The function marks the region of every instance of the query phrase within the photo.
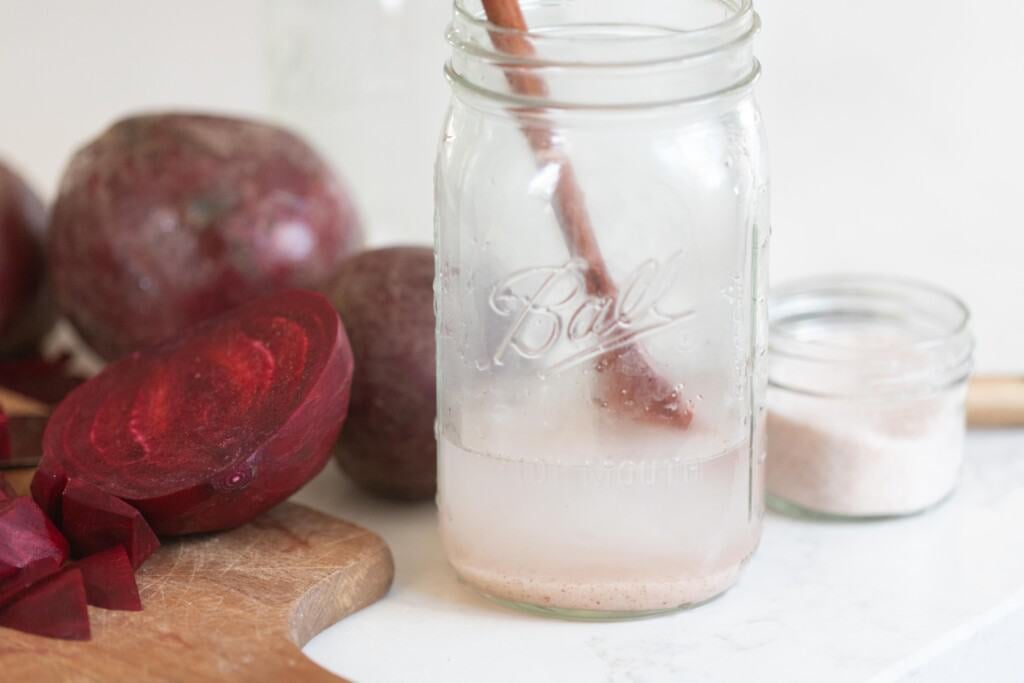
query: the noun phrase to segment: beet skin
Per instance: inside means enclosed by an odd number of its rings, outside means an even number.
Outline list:
[[[53,306],[46,286],[45,261],[42,241],[45,224],[45,210],[40,200],[13,171],[0,162],[0,355],[13,354],[28,350],[52,327],[55,319]]]
[[[170,113],[136,116],[120,121],[74,155],[65,172],[51,220],[48,243],[54,289],[60,308],[97,352],[109,359],[155,344],[196,323],[266,293],[294,287],[325,291],[343,258],[358,248],[362,240],[357,218],[343,188],[319,156],[299,138],[282,129],[253,121],[209,115]]]
[[[53,412],[44,435],[43,456],[32,484],[33,497],[52,515],[59,514],[60,497],[68,481],[84,482],[139,509],[157,535],[174,535],[228,529],[245,523],[292,494],[322,469],[346,417],[353,366],[351,350],[339,317],[325,297],[309,291],[292,290],[263,297],[203,323],[147,351],[136,352],[115,363],[71,393]]]
[[[342,468],[361,488],[386,497],[411,500],[432,498],[436,487],[436,446],[434,428],[436,409],[433,291],[434,261],[432,249],[424,247],[395,247],[364,252],[346,260],[330,297],[343,318],[351,342],[356,364],[348,422],[336,453]]]

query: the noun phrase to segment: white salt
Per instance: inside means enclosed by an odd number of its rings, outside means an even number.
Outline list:
[[[962,458],[964,434],[964,389],[963,385],[918,397],[909,397],[863,394],[853,398],[819,397],[772,387],[769,391],[767,485],[769,494],[810,511],[843,516],[863,517],[903,515],[926,509],[946,498],[956,486]]]

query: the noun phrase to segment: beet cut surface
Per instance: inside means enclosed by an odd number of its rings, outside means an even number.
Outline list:
[[[128,611],[142,611],[142,604],[134,574],[133,566],[125,549],[121,545],[89,556],[79,561],[75,565],[82,573],[88,604],[105,609]]]
[[[0,605],[4,604],[17,594],[38,581],[59,571],[69,555],[68,543],[35,502],[27,496],[16,498],[0,505]]]
[[[161,544],[138,510],[130,505],[86,482],[78,480],[70,480],[64,489],[62,499],[62,529],[70,544],[74,557],[86,557],[112,548],[123,547],[129,557],[132,568],[137,569]]]
[[[0,626],[11,628],[35,635],[72,640],[88,640],[91,636],[86,597],[82,574],[78,569],[70,568],[27,589],[8,604],[0,608]]]
[[[351,349],[337,313],[323,296],[300,289],[259,298],[149,350],[131,355],[114,364],[68,396],[52,414],[44,439],[44,454],[32,487],[34,497],[52,513],[66,479],[87,482],[139,509],[157,534],[172,535],[220,530],[239,526],[288,497],[323,468],[346,415],[353,367]]]

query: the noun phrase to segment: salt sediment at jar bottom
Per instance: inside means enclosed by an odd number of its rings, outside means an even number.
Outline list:
[[[539,576],[535,577],[504,573],[458,563],[459,558],[452,556],[452,560],[461,578],[472,584],[482,593],[512,602],[566,610],[628,612],[658,611],[703,603],[724,592],[736,582],[745,561],[740,561],[713,573],[697,571],[683,572],[677,575],[667,572],[657,578],[649,573],[637,577],[602,580],[572,579]]]
[[[963,454],[963,388],[921,398],[831,399],[796,395],[773,389],[769,397],[767,484],[769,494],[811,511],[837,515],[866,517],[908,514],[931,507],[949,495],[956,485]]]

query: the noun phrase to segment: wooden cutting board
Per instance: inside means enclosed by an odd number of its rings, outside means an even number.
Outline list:
[[[159,549],[144,565],[137,576],[144,607],[143,612],[120,612],[89,608],[93,639],[87,642],[50,640],[0,628],[0,681],[42,683],[58,682],[143,683],[154,681],[197,683],[227,681],[299,683],[341,680],[304,657],[299,648],[323,629],[385,595],[393,579],[393,560],[385,543],[372,532],[296,504],[285,503],[244,527],[230,532],[170,542]],[[25,486],[27,476],[9,477],[18,489]]]

